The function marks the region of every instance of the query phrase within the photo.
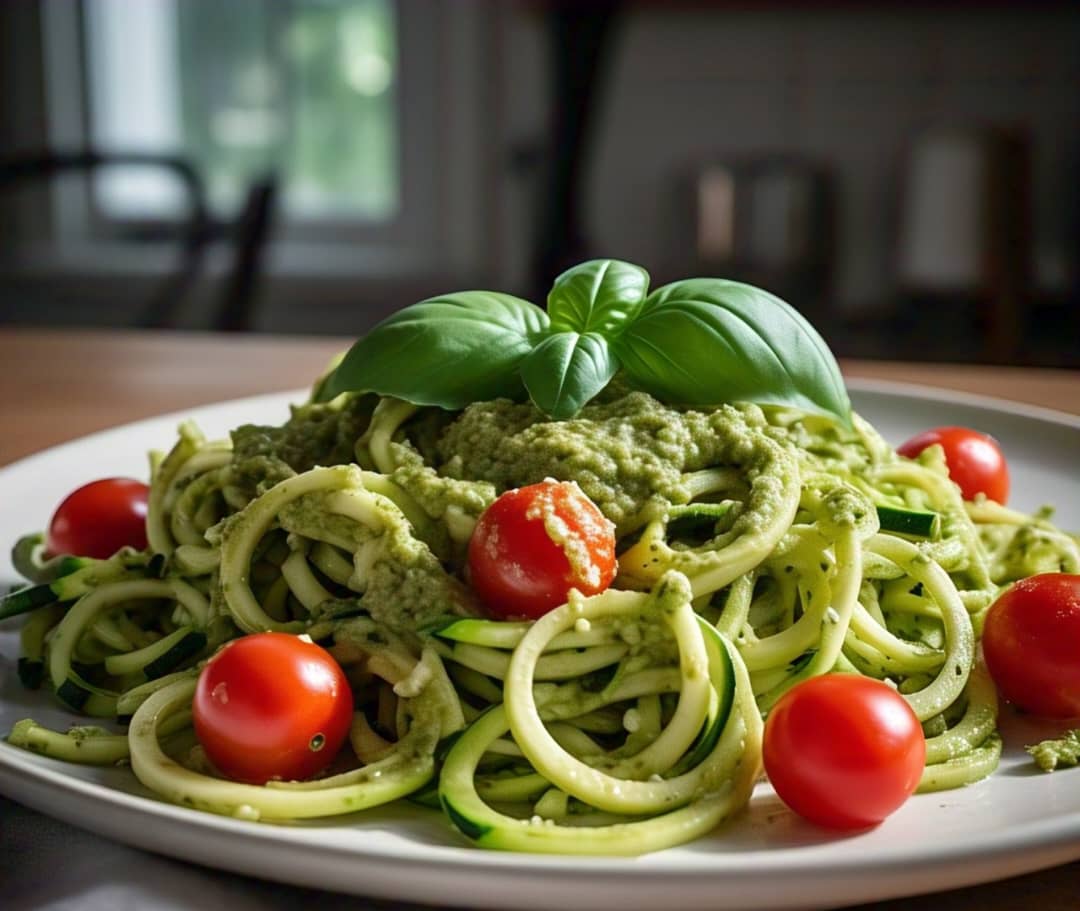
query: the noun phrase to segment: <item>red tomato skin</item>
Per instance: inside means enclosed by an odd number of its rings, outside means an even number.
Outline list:
[[[963,499],[971,501],[979,492],[1003,505],[1007,502],[1010,488],[1010,481],[1007,463],[998,443],[993,437],[967,428],[951,426],[927,430],[910,439],[897,448],[897,452],[912,459],[931,445],[938,444],[943,448],[950,478],[960,487]]]
[[[498,497],[481,516],[470,541],[468,559],[470,583],[490,615],[499,618],[537,618],[565,602],[571,587],[588,596],[607,589],[616,574],[614,526],[575,484],[547,481],[511,490]],[[563,546],[548,536],[542,512],[549,508],[565,526],[570,545],[588,558],[574,567]]]
[[[51,518],[46,541],[46,550],[49,555],[65,554],[102,559],[106,559],[126,545],[142,551],[147,548],[146,518],[149,489],[145,483],[129,478],[108,478],[91,482],[76,489],[63,500]]]
[[[353,696],[342,669],[325,648],[285,633],[269,632],[250,635],[225,644],[201,671],[193,702],[193,723],[199,740],[213,765],[229,779],[260,785],[271,779],[300,780],[314,776],[330,764],[344,743],[352,720]]]
[[[803,681],[784,694],[767,716],[763,744],[763,758],[766,772],[779,797],[796,813],[819,826],[841,830],[858,830],[877,825],[906,801],[919,783],[925,765],[925,740],[919,721],[905,699],[884,682],[856,675],[830,674]]]
[[[1046,573],[1018,581],[999,596],[986,615],[982,635],[982,650],[987,667],[1003,698],[1031,714],[1056,719],[1080,718],[1080,574]]]

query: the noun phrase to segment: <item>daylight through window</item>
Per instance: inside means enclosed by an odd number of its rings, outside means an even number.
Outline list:
[[[391,220],[400,210],[397,24],[393,0],[139,0],[89,0],[85,7],[90,139],[98,149],[180,153],[190,158],[204,176],[212,207],[225,212],[237,207],[250,181],[271,170],[279,177],[285,215],[297,219],[345,218],[377,222]],[[105,215],[120,218],[157,217],[180,207],[181,195],[166,176],[119,167],[101,174],[94,187],[95,202]]]

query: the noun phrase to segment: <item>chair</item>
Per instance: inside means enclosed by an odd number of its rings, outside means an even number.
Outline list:
[[[950,127],[924,131],[913,142],[907,157],[900,204],[896,258],[897,284],[906,302],[917,301],[940,328],[942,317],[951,313],[975,323],[982,335],[980,360],[1010,364],[1020,355],[1032,292],[1031,141],[1023,130],[988,126]]]
[[[252,182],[238,217],[231,221],[214,218],[208,209],[204,182],[195,167],[182,156],[137,152],[101,152],[93,150],[41,152],[0,159],[0,190],[35,180],[48,180],[65,173],[91,173],[104,167],[125,166],[153,167],[177,177],[185,193],[188,213],[178,227],[169,226],[164,233],[178,242],[179,251],[175,269],[165,277],[142,308],[134,324],[144,328],[168,328],[177,325],[184,296],[202,270],[207,249],[211,242],[223,239],[231,240],[232,260],[212,322],[212,328],[219,331],[245,331],[251,328],[256,287],[266,241],[271,229],[277,194],[277,179],[271,173]]]

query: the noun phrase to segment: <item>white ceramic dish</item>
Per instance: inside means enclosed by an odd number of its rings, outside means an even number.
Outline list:
[[[479,907],[590,909],[595,908],[798,908],[832,906],[973,884],[1080,859],[1080,768],[1047,775],[1036,770],[1021,748],[1052,731],[1008,716],[1003,720],[1007,746],[1001,769],[991,779],[962,790],[914,797],[876,830],[843,838],[802,824],[781,805],[768,787],[760,784],[747,815],[708,838],[686,846],[637,859],[565,858],[483,852],[466,846],[438,814],[402,805],[324,824],[260,825],[199,813],[160,802],[147,793],[126,769],[88,769],[56,762],[0,744],[0,791],[41,811],[134,846],[207,865],[303,885],[401,900]],[[1013,476],[1013,504],[1024,509],[1055,502],[1061,525],[1080,530],[1080,419],[976,397],[880,383],[852,382],[854,405],[895,443],[921,429],[946,423],[979,427],[996,435],[1007,450]],[[170,415],[101,433],[45,452],[0,470],[0,582],[15,578],[5,551],[18,534],[44,526],[62,494],[98,476],[145,473],[145,451],[170,446],[180,415]],[[60,727],[71,720],[43,694],[23,692],[16,680],[17,622],[0,625],[0,731],[26,715]],[[285,418],[288,396],[267,396],[198,409],[191,414],[209,434],[246,422],[277,422]]]

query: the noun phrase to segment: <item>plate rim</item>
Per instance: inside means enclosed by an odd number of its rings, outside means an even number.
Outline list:
[[[1022,418],[1030,418],[1075,429],[1080,429],[1080,415],[1026,402],[962,390],[905,381],[867,377],[853,377],[846,380],[847,387],[862,392],[908,397],[943,404],[953,403]],[[1080,374],[1078,374],[1078,394],[1080,394]]]

